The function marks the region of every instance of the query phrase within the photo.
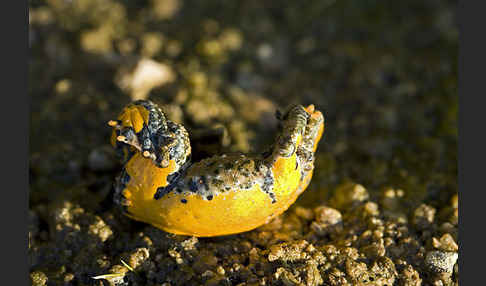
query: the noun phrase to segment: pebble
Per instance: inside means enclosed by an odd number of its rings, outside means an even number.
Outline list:
[[[355,206],[361,203],[369,198],[368,192],[362,185],[353,183],[345,183],[337,187],[334,196],[331,201],[332,205],[339,210],[346,209],[350,207]]]
[[[426,254],[425,263],[433,272],[440,273],[446,272],[447,273],[452,273],[455,264],[458,258],[458,253],[454,252],[434,251],[430,251]]]

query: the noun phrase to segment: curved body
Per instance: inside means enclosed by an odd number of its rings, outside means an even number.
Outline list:
[[[136,146],[141,140],[120,140],[123,144],[113,143],[118,148],[132,150],[122,152],[126,163],[123,171],[117,181],[115,200],[123,209],[126,215],[136,220],[145,222],[171,233],[204,237],[232,234],[247,231],[266,223],[286,210],[307,187],[312,177],[315,150],[324,130],[324,120],[322,114],[311,106],[307,107],[295,106],[282,117],[282,127],[272,148],[261,155],[249,156],[241,154],[215,156],[193,163],[189,161],[190,147],[181,148],[178,144],[188,143],[188,138],[175,138],[171,140],[161,140],[155,139],[149,147]],[[115,128],[113,138],[125,137],[136,124],[122,123],[120,118],[127,118],[126,113],[140,108],[141,102],[136,102],[125,108],[116,123],[109,123]],[[172,134],[164,133],[164,136],[187,136],[187,132],[178,131]],[[166,164],[157,163],[157,158],[167,158]],[[176,142],[169,146],[157,142]],[[139,132],[133,131],[140,138],[140,127]],[[133,120],[139,120],[136,115]],[[138,112],[142,116],[146,113]]]

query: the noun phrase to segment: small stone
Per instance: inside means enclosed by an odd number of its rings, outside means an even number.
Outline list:
[[[33,271],[35,272],[31,272],[30,275],[31,282],[33,286],[40,286],[47,285],[47,281],[48,279],[46,275],[41,271]]]
[[[371,266],[370,270],[374,277],[374,281],[375,285],[395,285],[394,282],[398,275],[394,264],[390,258],[384,256],[377,259]]]
[[[353,183],[346,183],[341,185],[336,189],[335,194],[331,200],[332,205],[336,208],[341,210],[344,209],[349,208],[361,203],[369,198],[369,195],[366,189],[362,185]]]
[[[456,194],[452,197],[451,202],[451,206],[454,208],[458,208],[458,195]]]
[[[445,233],[440,239],[438,239],[434,237],[432,239],[432,245],[436,248],[443,251],[457,252],[458,250],[458,246],[453,237],[449,233]]]
[[[195,246],[198,242],[198,238],[196,237],[192,237],[190,238],[185,240],[181,242],[181,245],[185,251],[195,250],[196,249]]]
[[[328,233],[333,231],[338,225],[342,223],[342,217],[341,213],[337,210],[329,207],[324,206],[320,206],[314,209],[315,221],[311,223],[311,228],[319,235],[325,235]]]
[[[147,98],[149,93],[153,88],[158,87],[171,82],[175,80],[175,74],[173,70],[169,65],[152,60],[148,58],[143,58],[138,62],[133,70],[129,68],[123,67],[119,70],[115,81],[119,87],[127,92],[130,92],[132,100],[145,99]]]
[[[273,245],[270,248],[270,252],[268,255],[268,260],[271,262],[278,260],[283,261],[288,261],[292,262],[304,259],[308,257],[308,254],[303,250],[310,244],[305,240],[302,240],[289,243],[285,243]]]
[[[256,248],[252,248],[249,253],[249,257],[250,263],[257,263],[260,259],[260,257]]]
[[[87,52],[98,54],[107,54],[113,51],[113,47],[112,43],[113,37],[112,27],[109,25],[103,25],[95,29],[84,30],[80,35],[80,43],[83,50]]]
[[[421,280],[420,275],[411,265],[407,265],[402,271],[399,276],[399,279],[398,284],[402,286],[418,286],[422,285],[422,278]]]
[[[368,271],[367,266],[364,262],[360,262],[354,261],[351,259],[346,259],[345,263],[346,271],[347,275],[357,284],[361,282],[362,284],[367,283],[369,279],[367,271]]]
[[[152,8],[151,6],[151,11],[157,20],[165,20],[170,19],[178,12],[181,7],[181,2],[176,0],[152,0],[151,2]]]
[[[225,270],[222,266],[218,266],[216,270],[219,275],[223,275],[225,274]]]
[[[306,276],[306,285],[316,286],[318,285],[322,285],[323,281],[322,277],[318,268],[317,267],[316,262],[312,261],[308,263],[307,264],[305,268]]]
[[[422,229],[426,228],[431,224],[433,223],[435,217],[436,209],[430,206],[425,204],[421,204],[414,212],[412,221],[414,225],[420,229]]]
[[[129,260],[129,265],[134,269],[135,269],[140,266],[143,262],[149,258],[149,250],[146,248],[138,248],[130,255]]]
[[[64,94],[68,92],[71,88],[71,81],[68,79],[63,79],[59,81],[58,81],[55,86],[55,89],[58,94]]]
[[[175,249],[169,249],[168,252],[169,256],[170,256],[175,259],[175,260],[177,264],[181,264],[185,261],[182,258],[180,253]]]
[[[381,203],[381,204],[385,210],[395,210],[400,208],[400,201],[404,194],[403,190],[387,189],[385,189],[382,194]]]
[[[270,45],[265,43],[265,44],[260,45],[257,50],[257,54],[260,59],[264,60],[268,58],[272,55],[273,50],[271,46]]]
[[[386,251],[384,244],[384,240],[383,239],[379,239],[379,241],[371,243],[371,244],[364,246],[360,249],[362,253],[364,253],[365,254],[367,258],[374,259],[381,257],[385,255]]]
[[[373,202],[367,202],[362,206],[363,214],[366,216],[378,216],[380,212],[379,213],[379,209],[378,204],[377,204]]]
[[[453,268],[458,258],[458,252],[433,251],[429,251],[426,255],[425,259],[425,263],[431,271],[438,273],[443,273],[443,272],[447,273],[452,274]]]
[[[274,277],[278,280],[280,280],[283,284],[283,285],[287,286],[304,285],[292,274],[293,273],[282,267],[279,267],[274,274]]]
[[[67,282],[65,283],[72,281],[74,278],[75,277],[74,274],[70,273],[66,273],[64,276],[64,282]]]
[[[235,29],[229,28],[223,31],[220,36],[220,40],[222,44],[226,49],[231,50],[239,50],[242,45],[243,40],[243,36],[241,32]]]
[[[89,225],[88,233],[96,236],[102,241],[100,242],[105,242],[106,240],[112,236],[113,232],[109,226],[99,217],[95,215],[95,221],[93,224]]]
[[[337,210],[329,207],[324,206],[320,206],[314,209],[315,218],[316,222],[323,224],[329,225],[333,225],[342,222],[342,217],[341,213]]]
[[[155,55],[160,52],[163,45],[164,40],[164,36],[162,34],[158,33],[147,33],[143,35],[142,40],[142,47],[141,51],[142,55],[143,55],[147,57],[151,57]]]

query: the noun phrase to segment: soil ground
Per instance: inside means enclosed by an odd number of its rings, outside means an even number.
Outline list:
[[[457,70],[458,34],[454,1],[290,1],[283,3],[279,1],[99,0],[34,0],[29,2],[29,94],[31,99],[30,148],[29,262],[32,285],[305,285],[457,285],[458,275],[457,199]],[[292,104],[315,104],[325,115],[326,130],[316,155],[314,178],[308,188],[288,211],[267,225],[246,233],[214,238],[194,238],[169,234],[148,225],[130,220],[118,212],[112,201],[113,183],[121,168],[109,143],[110,130],[106,123],[115,117],[124,105],[137,98],[148,98],[161,105],[171,119],[185,125],[193,138],[209,129],[222,128],[225,136],[220,145],[200,146],[197,156],[203,157],[213,152],[257,152],[270,144],[277,129],[276,111]],[[154,83],[144,77],[137,84],[133,75],[138,64],[149,59],[164,68],[166,75]],[[118,279],[95,279],[91,277],[116,272]]]

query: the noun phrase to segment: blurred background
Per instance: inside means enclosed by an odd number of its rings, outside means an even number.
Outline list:
[[[372,200],[380,201],[386,189],[400,190],[399,210],[414,209],[424,203],[438,209],[446,205],[457,192],[457,75],[458,33],[455,8],[457,1],[338,1],[330,0],[308,1],[282,1],[100,0],[30,0],[29,5],[29,93],[31,101],[30,134],[30,227],[33,244],[52,243],[56,241],[51,220],[57,206],[69,202],[80,205],[84,211],[105,217],[114,212],[111,200],[112,184],[120,166],[109,144],[110,130],[106,122],[116,117],[123,107],[132,100],[149,99],[159,104],[171,120],[184,124],[193,137],[209,129],[223,130],[224,137],[216,152],[259,152],[272,141],[277,128],[276,109],[284,110],[290,104],[313,104],[325,114],[326,130],[318,149],[314,179],[296,204],[310,207],[328,202],[340,185],[351,182],[363,185]],[[32,268],[46,267],[48,250],[40,248],[33,255]]]

